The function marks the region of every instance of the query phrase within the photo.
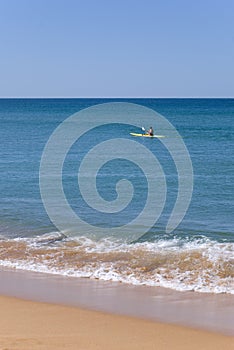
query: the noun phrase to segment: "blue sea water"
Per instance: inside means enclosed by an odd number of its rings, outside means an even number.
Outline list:
[[[234,171],[233,145],[234,137],[234,99],[0,99],[0,138],[1,142],[0,173],[0,264],[15,267],[40,271],[114,280],[118,280],[123,282],[165,286],[170,288],[233,293],[234,267],[233,263],[234,255],[233,245],[234,241],[233,189]],[[165,117],[177,130],[182,137],[192,160],[194,175],[194,186],[192,198],[188,211],[179,226],[171,233],[166,233],[166,225],[176,199],[178,183],[175,165],[160,140],[137,139],[140,143],[156,153],[165,174],[167,183],[167,200],[161,216],[149,231],[134,243],[113,242],[106,237],[99,242],[83,236],[78,227],[76,236],[64,238],[50,220],[43,205],[40,193],[39,180],[40,163],[43,150],[51,134],[69,116],[85,108],[107,102],[130,102],[153,109]],[[85,153],[95,145],[98,139],[97,135],[102,135],[102,141],[124,135],[128,139],[132,139],[128,131],[141,132],[122,125],[111,125],[94,130],[79,145],[74,144],[64,163],[63,176],[64,193],[74,211],[95,225],[114,226],[119,224],[118,214],[104,214],[86,207],[77,188],[77,174],[80,161]],[[97,182],[100,194],[105,200],[114,200],[116,195],[114,184],[123,176],[133,183],[136,193],[133,204],[124,215],[124,223],[132,220],[138,211],[142,210],[147,197],[147,184],[141,171],[137,167],[122,160],[109,163],[101,169]],[[63,256],[63,262],[55,257],[59,255]],[[153,125],[156,133],[158,125]]]

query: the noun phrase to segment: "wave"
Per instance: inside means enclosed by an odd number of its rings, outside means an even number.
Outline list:
[[[160,238],[154,242],[145,242],[130,244],[103,239],[98,242],[84,237],[68,238],[57,231],[33,238],[18,238],[10,239],[0,238],[0,265],[13,268],[61,275],[115,281],[137,285],[160,286],[181,291],[190,290],[201,292],[222,293],[234,294],[234,243],[228,242],[218,242],[205,237],[195,239],[174,237],[170,239]]]

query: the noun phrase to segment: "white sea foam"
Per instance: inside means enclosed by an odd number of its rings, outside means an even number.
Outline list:
[[[148,242],[129,244],[111,241],[107,239],[96,242],[85,237],[65,239],[56,233],[37,238],[8,240],[9,246],[0,245],[0,265],[13,268],[70,276],[122,282],[137,285],[158,286],[175,289],[180,291],[191,290],[200,292],[227,293],[234,294],[234,243],[220,243],[204,238],[190,240],[186,239],[162,239],[152,243]],[[18,252],[14,256],[14,249]],[[6,254],[6,248],[10,253]]]

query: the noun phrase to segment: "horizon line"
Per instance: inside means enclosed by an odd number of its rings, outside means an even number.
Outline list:
[[[103,96],[79,96],[81,97],[73,96],[23,96],[0,96],[0,99],[234,99],[234,96],[221,96],[223,97],[217,96],[189,96],[185,97],[173,96],[164,96],[160,97],[152,96],[125,96],[127,97],[119,96],[113,96],[109,97]]]

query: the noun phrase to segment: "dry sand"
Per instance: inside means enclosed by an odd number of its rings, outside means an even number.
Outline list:
[[[14,298],[1,296],[0,301],[1,318],[0,319],[0,350],[32,350],[43,349],[47,350],[68,349],[89,349],[112,350],[110,349],[142,350],[146,349],[185,350],[194,349],[205,350],[230,350],[234,349],[234,337],[172,325],[158,323],[140,319],[123,316],[114,315],[72,307],[59,305],[28,301]]]

